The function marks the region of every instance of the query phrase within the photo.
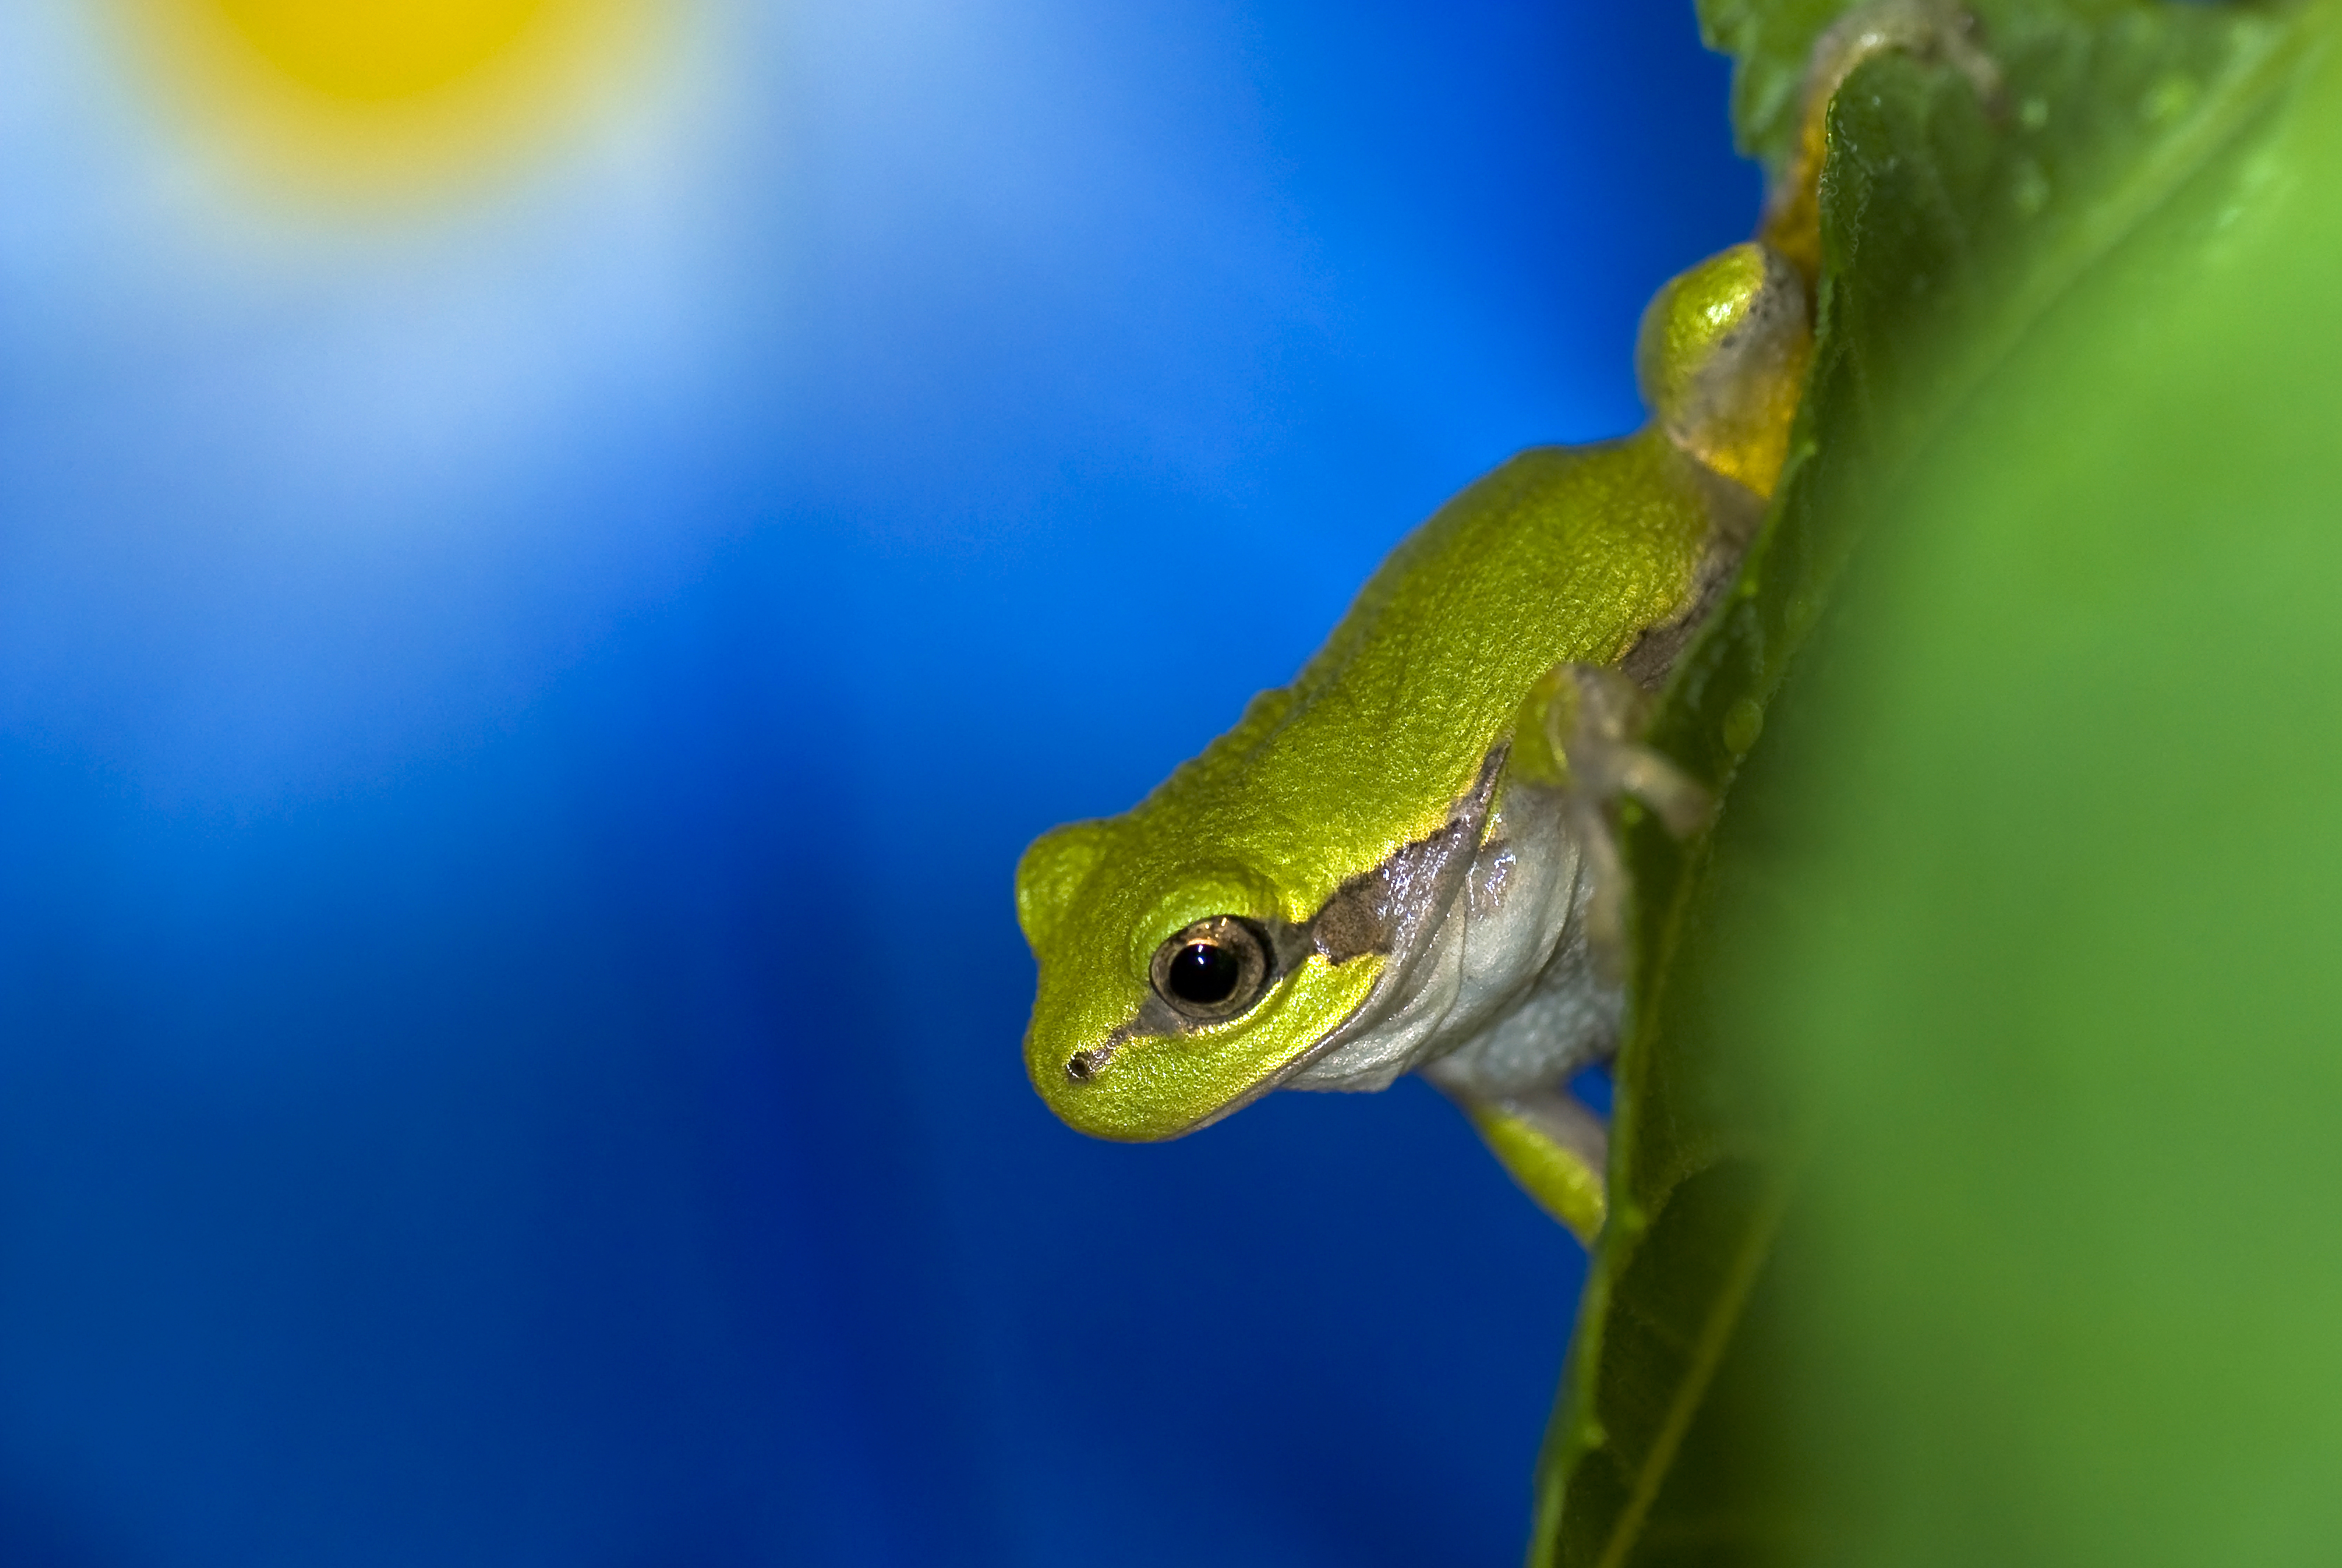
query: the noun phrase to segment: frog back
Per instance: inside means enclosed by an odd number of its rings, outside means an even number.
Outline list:
[[[1368,582],[1326,644],[1289,686],[1257,696],[1238,725],[1172,776],[1125,820],[1136,838],[1174,838],[1268,874],[1295,920],[1306,920],[1346,879],[1437,829],[1472,785],[1535,680],[1560,661],[1618,664],[1649,631],[1680,621],[1692,610],[1726,513],[1754,508],[1754,499],[1686,456],[1658,430],[1608,443],[1526,450],[1466,488],[1402,543]]]

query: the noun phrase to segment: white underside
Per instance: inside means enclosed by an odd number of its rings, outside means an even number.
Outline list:
[[[1591,890],[1583,853],[1566,826],[1559,791],[1515,786],[1506,795],[1452,902],[1413,950],[1392,954],[1390,979],[1327,1051],[1286,1082],[1286,1087],[1318,1091],[1379,1091],[1417,1068],[1445,1089],[1469,1099],[1499,1098],[1553,1083],[1614,1051],[1624,1006],[1622,990],[1598,975],[1586,931],[1585,910]]]

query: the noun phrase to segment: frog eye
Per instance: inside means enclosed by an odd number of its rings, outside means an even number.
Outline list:
[[[1227,915],[1194,922],[1157,948],[1150,965],[1152,985],[1162,1000],[1188,1020],[1205,1023],[1235,1017],[1256,1004],[1273,979],[1269,946],[1264,934],[1250,922]]]

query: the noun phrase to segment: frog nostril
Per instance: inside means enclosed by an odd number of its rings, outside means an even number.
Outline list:
[[[1093,1079],[1103,1063],[1107,1053],[1102,1047],[1076,1051],[1066,1061],[1065,1070],[1068,1079],[1076,1082],[1086,1082]]]

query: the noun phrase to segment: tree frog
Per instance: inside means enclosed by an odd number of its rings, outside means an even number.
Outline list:
[[[1209,1125],[1273,1090],[1374,1091],[1416,1071],[1456,1101],[1521,1185],[1582,1239],[1604,1218],[1604,1128],[1562,1085],[1616,1050],[1625,1006],[1616,914],[1623,879],[1607,814],[1632,795],[1679,833],[1696,829],[1709,809],[1705,791],[1636,740],[1644,707],[1730,581],[1781,472],[1810,353],[1814,201],[1823,136],[1810,129],[1758,239],[1726,250],[1663,286],[1643,318],[1636,364],[1651,421],[1622,440],[1526,450],[1469,487],[1396,548],[1294,683],[1256,696],[1232,728],[1124,816],[1056,828],[1029,847],[1016,876],[1019,920],[1038,960],[1038,991],[1024,1048],[1032,1083],[1070,1126],[1109,1140],[1168,1140]],[[1808,94],[1810,128],[1852,65],[1877,47],[1911,45],[1909,27],[1847,44],[1844,28]]]

